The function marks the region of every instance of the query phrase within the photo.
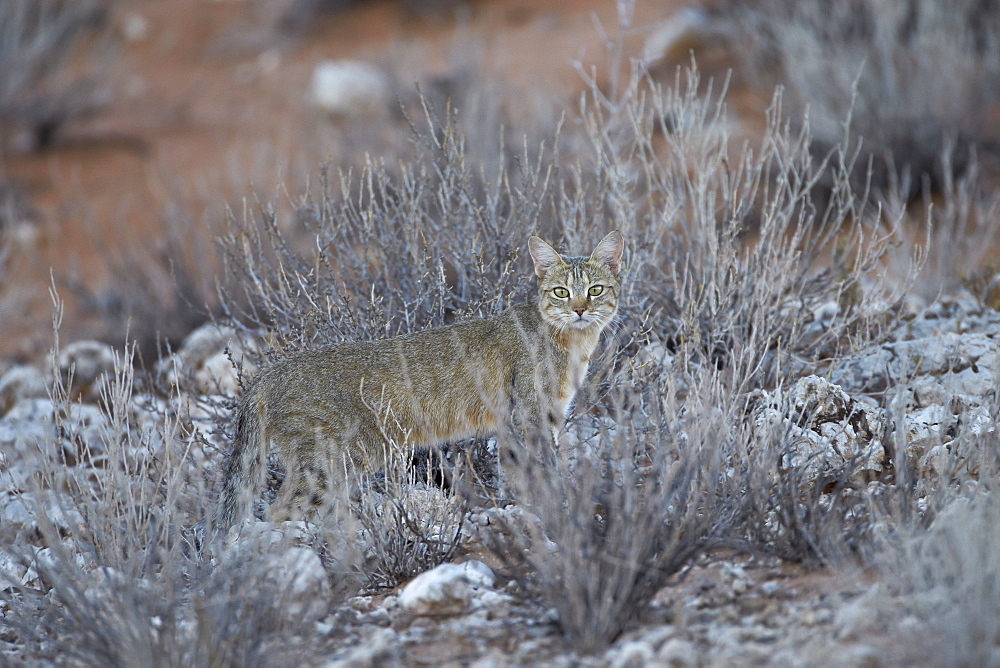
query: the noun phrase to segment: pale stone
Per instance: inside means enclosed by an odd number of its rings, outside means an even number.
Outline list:
[[[444,563],[419,575],[404,587],[399,595],[398,600],[402,609],[413,615],[437,615],[456,614],[469,611],[478,588],[491,586],[486,584],[491,578],[492,572],[485,564],[473,565],[459,565]]]
[[[754,428],[763,440],[780,436],[790,446],[781,454],[780,465],[785,470],[795,469],[808,481],[815,481],[823,472],[851,463],[857,463],[856,482],[860,482],[868,475],[883,471],[886,455],[882,437],[886,430],[887,418],[884,411],[865,402],[855,401],[839,386],[817,376],[808,376],[797,381],[785,392],[758,391],[753,397],[756,404],[753,415]]]
[[[345,117],[378,117],[388,112],[390,101],[390,87],[388,78],[382,70],[375,66],[365,62],[344,60],[336,61],[328,61],[319,62],[314,69],[310,86],[310,100],[318,108],[329,115]]]
[[[46,398],[48,394],[48,383],[43,373],[35,367],[28,365],[19,365],[11,368],[0,378],[0,416],[4,415],[16,404],[21,400],[39,398]]]
[[[191,383],[193,390],[203,394],[234,394],[239,390],[238,369],[232,364],[243,365],[244,373],[251,374],[257,370],[248,358],[255,349],[254,345],[244,337],[233,327],[210,322],[192,331],[185,339],[181,347],[173,354],[160,361],[157,366],[157,375],[160,383],[167,387],[176,387],[184,381]]]
[[[674,638],[666,641],[658,650],[655,657],[656,661],[662,665],[668,666],[672,668],[686,668],[699,665],[699,653],[697,647],[689,641],[678,638]]]
[[[115,374],[116,364],[121,357],[112,346],[96,341],[83,340],[71,343],[60,351],[57,358],[58,369],[72,396],[81,396],[93,400],[100,399],[102,385]]]

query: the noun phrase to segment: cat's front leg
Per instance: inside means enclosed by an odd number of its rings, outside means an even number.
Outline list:
[[[523,389],[512,397],[510,415],[506,428],[497,432],[498,471],[503,495],[508,499],[516,499],[520,494],[519,490],[530,484],[533,477],[544,473],[548,464],[552,462],[563,421],[561,415],[551,410],[552,406],[547,406],[547,402],[540,401],[537,392]]]

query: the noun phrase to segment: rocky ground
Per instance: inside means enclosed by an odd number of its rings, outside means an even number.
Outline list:
[[[365,594],[357,588],[332,597],[324,562],[306,539],[276,555],[276,576],[302,633],[311,633],[324,649],[323,665],[562,665],[629,666],[819,665],[858,666],[908,665],[921,660],[910,640],[928,630],[919,616],[890,614],[892,595],[877,572],[843,563],[835,569],[813,569],[775,557],[747,556],[724,550],[700,557],[656,594],[636,625],[596,656],[581,655],[566,647],[551,609],[528,597],[483,544],[491,513],[511,512],[475,509],[463,519],[460,555],[388,591]],[[164,439],[164,420],[186,406],[187,420],[210,414],[210,405],[225,414],[237,378],[228,357],[239,358],[245,349],[230,329],[207,325],[193,333],[174,357],[160,364],[161,387],[178,384],[186,390],[169,398],[137,391],[125,416],[106,408],[123,360],[111,347],[89,341],[70,343],[47,365],[23,365],[8,370],[0,380],[0,451],[4,460],[0,488],[0,525],[5,541],[0,558],[4,585],[0,611],[8,620],[27,592],[51,590],[50,605],[59,606],[60,584],[46,579],[44,564],[61,548],[87,570],[94,562],[84,546],[70,538],[55,546],[45,523],[54,521],[68,537],[74,525],[93,520],[72,507],[60,506],[45,490],[75,484],[105,485],[119,467],[139,486],[146,472],[170,459],[169,450],[187,449],[180,471],[192,480],[213,478],[220,464],[219,437]],[[1000,315],[966,295],[942,299],[905,319],[890,342],[837,363],[827,379],[809,375],[783,391],[754,393],[750,418],[761,431],[783,422],[801,433],[783,466],[814,482],[847,460],[862,459],[860,488],[884,485],[895,449],[901,447],[908,465],[915,474],[915,499],[931,497],[947,475],[974,486],[981,447],[996,447],[997,380],[1000,375]],[[5,664],[32,663],[32,648],[23,644],[18,629],[0,624]],[[441,489],[414,490],[426,512],[447,502]],[[253,521],[230,550],[267,532],[268,525]],[[50,396],[51,377],[63,378],[63,400]],[[108,438],[124,429],[132,436],[126,443]],[[97,577],[87,591],[96,596],[104,580]]]

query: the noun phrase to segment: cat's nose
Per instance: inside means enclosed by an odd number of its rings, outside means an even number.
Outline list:
[[[581,318],[586,310],[586,308],[573,308],[573,310],[578,314]]]

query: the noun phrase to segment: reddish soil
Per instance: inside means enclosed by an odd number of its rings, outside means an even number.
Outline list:
[[[52,150],[5,157],[4,174],[24,191],[37,213],[35,239],[16,244],[6,279],[23,299],[14,316],[0,309],[0,360],[35,359],[51,346],[50,268],[68,306],[60,338],[67,341],[86,336],[124,337],[124,332],[114,332],[67,286],[75,282],[94,293],[110,280],[128,278],[108,272],[108,257],[123,248],[155,248],[171,220],[165,209],[181,200],[204,227],[220,223],[222,206],[254,183],[270,193],[283,172],[315,173],[323,153],[311,144],[311,131],[324,122],[305,100],[313,65],[322,58],[364,59],[392,68],[394,58],[406,59],[406,72],[424,79],[446,71],[459,24],[508,81],[510,91],[538,87],[567,99],[582,86],[572,60],[598,64],[604,51],[595,20],[613,32],[617,23],[614,3],[607,0],[485,0],[444,4],[438,13],[421,12],[419,2],[364,2],[348,9],[317,14],[298,35],[283,34],[263,3],[234,0],[133,0],[121,4],[117,22],[134,15],[146,20],[146,36],[124,43],[116,67],[118,91],[112,104],[92,119],[66,126]],[[669,14],[676,2],[638,2],[635,24],[648,25]],[[635,33],[628,44],[638,48],[643,36]],[[207,239],[186,241],[207,245]]]

